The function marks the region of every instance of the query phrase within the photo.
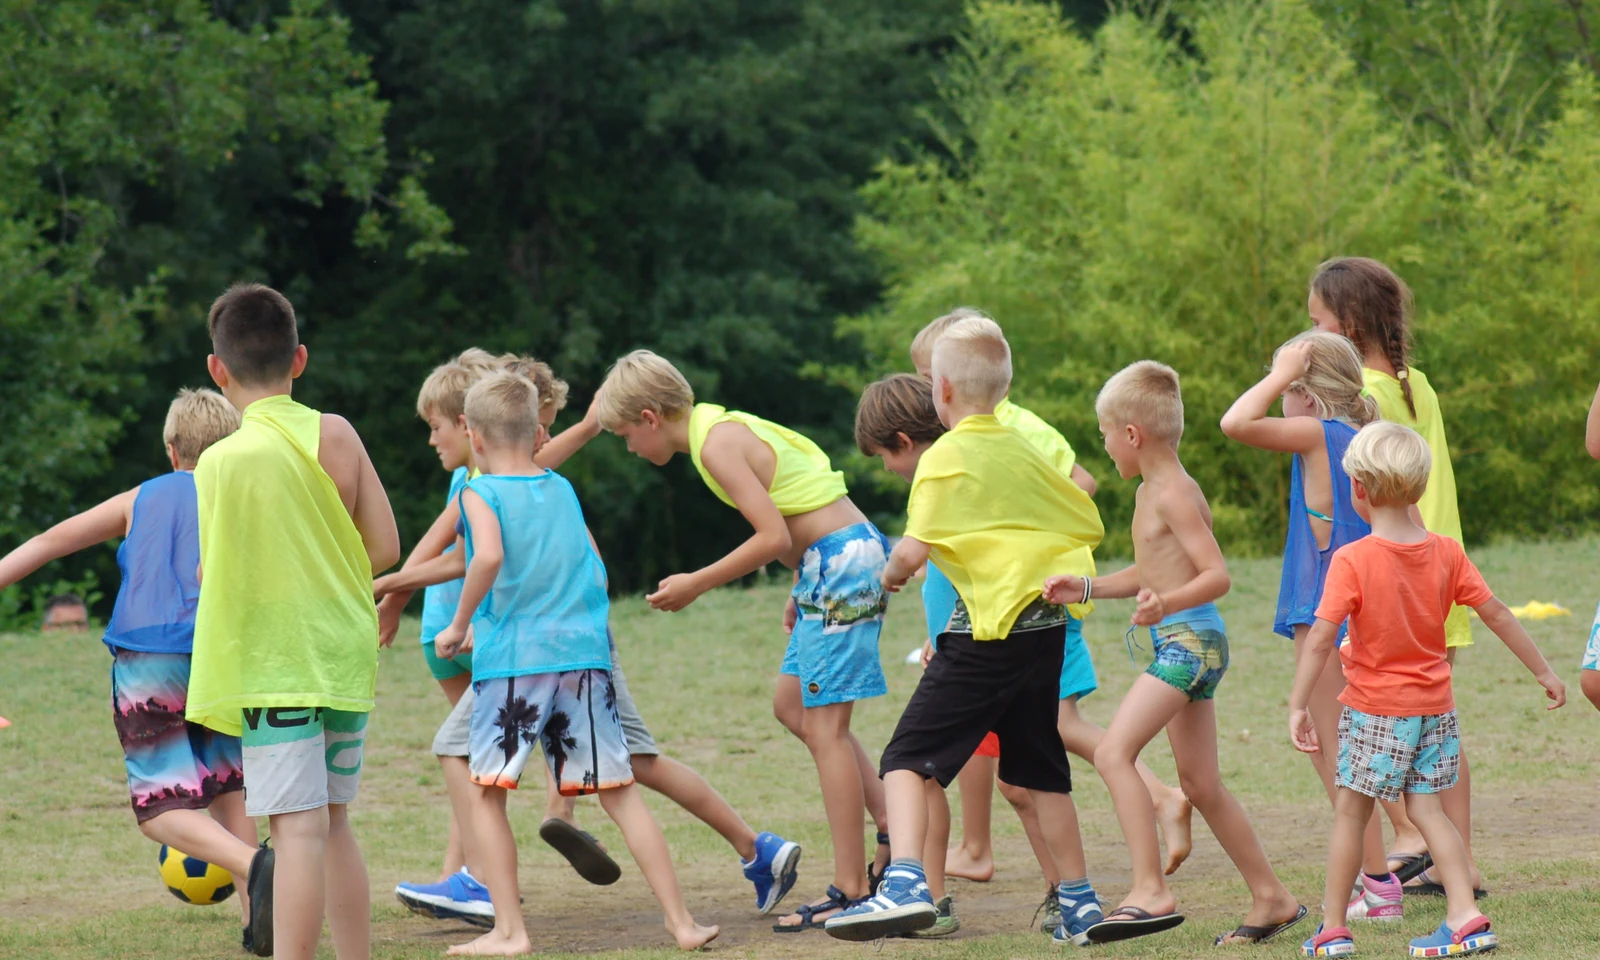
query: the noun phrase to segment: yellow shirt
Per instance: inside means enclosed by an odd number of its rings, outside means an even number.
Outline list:
[[[730,411],[718,405],[702,403],[695,405],[690,416],[689,427],[690,454],[695,467],[711,491],[728,506],[737,506],[702,463],[702,451],[705,440],[714,425],[725,422],[736,422],[744,425],[775,453],[776,465],[768,492],[780,513],[786,517],[812,512],[847,496],[847,489],[842,471],[833,470],[828,456],[812,441],[796,432],[746,413]]]
[[[1032,412],[1013,403],[1008,397],[1003,399],[996,405],[994,415],[1001,423],[1022,433],[1034,447],[1064,475],[1070,477],[1076,461],[1075,452],[1070,444],[1058,430]]]
[[[285,395],[259,399],[245,410],[239,431],[207,448],[195,468],[202,572],[186,718],[226,734],[239,735],[243,707],[325,707],[360,713],[372,710],[377,660],[377,617],[371,589],[372,573],[366,549],[333,481],[317,461],[322,415]]]
[[[1095,575],[1092,552],[1105,531],[1093,501],[1035,449],[1021,433],[1000,423],[996,416],[968,416],[930,446],[920,459],[910,492],[906,535],[932,546],[931,561],[950,579],[968,609],[975,640],[1005,639],[1019,614],[1039,597],[1045,577],[1054,574]],[[1072,604],[1067,608],[1075,618],[1085,618],[1093,605]]]
[[[1463,538],[1458,506],[1457,493],[1444,424],[1436,395],[1423,372],[1411,366],[1407,371],[1416,410],[1415,418],[1407,407],[1400,381],[1389,374],[1368,368],[1363,369],[1366,392],[1377,402],[1382,418],[1415,429],[1428,442],[1432,455],[1432,465],[1426,490],[1417,505],[1427,530],[1462,542]],[[1453,607],[1446,621],[1447,646],[1464,646],[1472,643],[1470,621],[1464,608]]]

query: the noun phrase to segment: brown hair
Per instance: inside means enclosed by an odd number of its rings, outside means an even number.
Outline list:
[[[1381,352],[1395,369],[1409,411],[1414,418],[1416,410],[1408,375],[1410,345],[1409,318],[1413,302],[1412,293],[1403,280],[1384,264],[1374,259],[1359,257],[1342,257],[1327,260],[1316,269],[1309,288],[1339,321],[1341,333],[1350,339],[1364,358],[1371,351]]]
[[[569,391],[569,384],[555,376],[552,368],[546,363],[530,356],[520,356],[508,353],[500,356],[497,361],[507,370],[525,377],[533,381],[539,392],[541,400],[541,409],[552,408],[558,411],[565,407]]]
[[[946,432],[933,404],[931,384],[928,379],[914,374],[898,373],[868,384],[859,400],[855,423],[855,440],[860,451],[867,456],[898,449],[898,434],[904,433],[914,443],[934,441]]]
[[[241,283],[233,285],[213,302],[208,315],[208,327],[213,343],[213,352],[226,366],[231,377],[243,386],[268,386],[289,377],[299,343],[294,308],[279,291],[260,284]]]

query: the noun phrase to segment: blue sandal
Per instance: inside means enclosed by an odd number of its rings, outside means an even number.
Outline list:
[[[835,886],[830,885],[826,892],[826,900],[819,904],[803,904],[794,913],[801,917],[801,922],[795,925],[777,924],[773,925],[773,932],[782,934],[803,932],[814,929],[823,929],[825,923],[828,918],[817,919],[817,914],[838,910],[848,909],[861,901],[853,901]]]

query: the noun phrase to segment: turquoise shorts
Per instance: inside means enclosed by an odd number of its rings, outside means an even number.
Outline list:
[[[804,707],[816,707],[880,696],[888,693],[879,655],[879,639],[888,598],[880,582],[890,549],[887,539],[869,522],[840,529],[814,542],[803,555],[793,596],[798,613],[780,672],[800,679]]]
[[[1211,699],[1229,666],[1229,647],[1222,618],[1214,604],[1208,603],[1169,615],[1150,629],[1155,649],[1155,661],[1146,669],[1146,673],[1186,694],[1191,702]]]
[[[1581,669],[1600,671],[1600,608],[1597,608],[1596,616],[1581,663]]]
[[[442,658],[437,655],[434,641],[429,640],[421,644],[426,663],[432,675],[436,680],[441,681],[465,674],[470,675],[472,671],[472,661],[471,652],[463,653],[451,658]]]

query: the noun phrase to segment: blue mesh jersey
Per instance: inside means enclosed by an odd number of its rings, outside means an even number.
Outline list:
[[[193,473],[177,471],[142,483],[134,501],[129,532],[116,553],[122,581],[103,640],[109,648],[155,653],[191,654],[200,587],[198,572],[200,560],[197,497]]]
[[[1288,524],[1279,597],[1274,626],[1275,633],[1292,639],[1295,625],[1312,625],[1321,598],[1329,565],[1336,549],[1369,535],[1370,527],[1356,512],[1351,500],[1350,483],[1341,463],[1347,448],[1358,429],[1343,420],[1323,420],[1323,429],[1333,497],[1332,530],[1326,549],[1318,547],[1305,502],[1302,459],[1298,454],[1293,457]],[[1341,623],[1338,636],[1341,643],[1347,628]]]
[[[437,634],[450,624],[455,614],[462,588],[462,580],[458,579],[427,587],[424,592],[424,601],[421,619],[421,643],[426,644],[432,642]],[[455,503],[468,482],[468,468],[463,466],[455,469],[451,476],[447,503]],[[457,533],[461,535],[462,525],[458,518]],[[443,552],[447,553],[455,549],[453,544]]]
[[[483,475],[468,482],[465,489],[476,493],[494,511],[501,528],[503,560],[497,580],[473,616],[473,680],[590,669],[611,670],[608,630],[609,607],[605,568],[589,539],[582,510],[570,483],[551,470],[534,476]],[[471,523],[465,525],[466,556],[469,568],[475,551]]]

